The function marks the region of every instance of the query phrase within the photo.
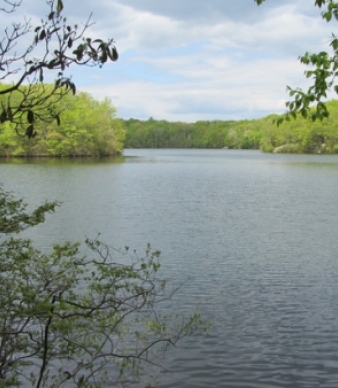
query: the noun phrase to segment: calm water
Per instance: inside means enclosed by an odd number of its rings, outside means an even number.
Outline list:
[[[118,248],[127,245],[142,252],[149,241],[154,248],[162,251],[163,272],[171,278],[179,280],[190,279],[172,301],[176,310],[192,311],[197,307],[205,318],[212,320],[212,326],[208,334],[183,341],[180,348],[168,354],[165,365],[170,371],[161,377],[160,387],[251,387],[338,387],[338,225],[338,156],[304,155],[269,155],[254,151],[208,150],[126,150],[124,159],[97,161],[46,161],[23,163],[0,163],[0,176],[5,188],[16,191],[31,203],[37,204],[46,199],[63,201],[62,207],[41,227],[35,228],[29,235],[45,248],[57,240],[83,240],[83,236],[94,237],[100,232],[102,239]]]

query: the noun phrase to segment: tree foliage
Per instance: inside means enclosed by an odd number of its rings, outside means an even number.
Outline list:
[[[298,113],[305,118],[309,117],[312,121],[321,120],[329,116],[329,112],[325,103],[324,103],[330,90],[338,94],[338,84],[337,80],[338,72],[338,37],[333,33],[330,40],[330,52],[322,51],[318,53],[311,53],[307,52],[303,55],[299,57],[300,62],[305,65],[311,68],[305,71],[305,76],[312,80],[312,85],[305,91],[299,88],[292,88],[287,86],[288,93],[292,99],[286,103],[288,110],[285,115],[278,118],[277,124],[281,123],[285,120],[289,120],[296,117]],[[329,22],[333,19],[338,20],[338,2],[331,0],[315,0],[315,6],[323,9],[322,15],[323,19]],[[254,0],[258,5],[262,4],[265,0]],[[309,109],[314,105],[316,109]]]
[[[48,123],[41,121],[36,124],[37,136],[30,139],[18,135],[14,129],[14,125],[9,122],[3,124],[3,128],[0,134],[0,156],[73,156],[114,155],[122,152],[124,139],[124,129],[122,121],[116,117],[116,110],[112,105],[110,100],[97,101],[88,94],[82,92],[75,95],[69,94],[63,97],[61,101],[55,102],[55,109],[63,112],[62,117],[62,122],[58,125],[55,121]],[[53,85],[44,85],[44,89],[48,88],[53,88]]]
[[[337,130],[338,112],[338,101],[334,100],[329,102],[325,103],[325,107],[330,114],[324,121],[319,120],[313,121],[306,118],[300,117],[296,120],[284,121],[283,125],[278,126],[274,125],[280,116],[274,115],[262,120],[261,128],[262,130],[262,136],[260,148],[265,151],[284,152],[319,153],[338,153],[338,134]],[[311,108],[309,113],[312,114]]]
[[[157,121],[152,118],[146,121],[132,119],[124,121],[126,130],[125,147],[138,148],[237,148],[245,149],[252,148],[259,148],[261,135],[259,127],[256,125],[258,121],[253,120],[235,121],[199,121],[195,123],[170,122],[163,120]]]
[[[331,115],[324,121],[312,121],[302,117],[297,120],[286,121],[280,126],[276,126],[276,122],[281,117],[275,114],[258,119],[237,121],[201,121],[194,123],[169,122],[162,120],[158,121],[153,119],[145,121],[133,119],[125,121],[126,134],[125,147],[138,148],[205,148],[258,149],[268,152],[274,152],[333,153],[338,153],[338,134],[337,130],[338,114],[338,100],[333,100],[324,104]]]
[[[135,253],[128,255],[128,247],[118,261],[112,255],[112,249],[98,240],[85,240],[91,251],[90,257],[81,254],[79,244],[69,243],[53,246],[53,251],[47,254],[35,249],[31,240],[16,238],[13,234],[44,221],[45,214],[54,210],[56,203],[46,203],[31,213],[27,212],[26,205],[20,200],[16,200],[0,188],[0,382],[1,387],[21,386],[44,387],[98,387],[103,382],[108,380],[109,386],[126,386],[143,378],[150,383],[152,378],[143,374],[148,367],[159,367],[164,351],[201,325],[197,314],[186,318],[179,316],[162,316],[156,310],[156,306],[171,297],[172,293],[166,291],[167,281],[159,276],[159,251],[152,251],[148,246],[143,258]]]
[[[8,122],[12,123],[17,133],[31,138],[37,135],[37,123],[55,121],[60,123],[60,113],[55,102],[60,101],[67,92],[76,93],[76,87],[70,76],[66,74],[67,69],[74,65],[81,66],[101,66],[108,61],[114,61],[118,60],[118,54],[113,40],[93,39],[84,35],[92,24],[91,16],[81,26],[69,24],[63,14],[64,8],[62,0],[50,0],[46,2],[49,9],[47,17],[42,19],[38,25],[34,25],[28,20],[24,18],[21,23],[15,23],[4,29],[3,35],[0,39],[0,83],[14,78],[13,84],[0,88],[0,96],[6,96],[1,102],[0,117],[0,125]],[[7,13],[13,13],[20,11],[21,1],[14,2],[5,0],[4,6],[0,11]],[[55,79],[54,87],[45,87],[44,82],[47,73],[53,74]],[[30,42],[27,46],[23,45],[26,41]]]

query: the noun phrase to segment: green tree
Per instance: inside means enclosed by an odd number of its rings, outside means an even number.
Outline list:
[[[68,243],[53,246],[53,250],[47,254],[35,249],[31,240],[14,237],[20,231],[43,222],[47,213],[55,210],[57,203],[46,203],[29,213],[25,204],[20,200],[16,200],[0,188],[0,387],[18,386],[45,387],[97,387],[108,378],[110,386],[126,386],[143,378],[145,384],[152,383],[150,375],[140,375],[147,367],[158,367],[164,351],[183,337],[198,328],[201,323],[197,314],[186,318],[179,316],[163,316],[156,310],[156,306],[172,296],[173,292],[167,292],[167,281],[160,278],[159,251],[153,251],[148,247],[143,257],[139,257],[136,253],[128,254],[128,247],[120,259],[113,258],[110,247],[97,240],[85,240],[91,251],[90,257],[81,255],[79,244]]]
[[[124,122],[126,129],[125,147],[161,148],[222,148],[226,147],[231,148],[259,148],[262,136],[259,120],[247,120],[243,122],[227,121],[199,121],[195,123],[190,123],[157,121],[153,119],[146,121],[131,119]]]
[[[37,136],[30,139],[26,137],[19,136],[15,131],[12,123],[8,122],[3,124],[2,132],[0,132],[0,156],[72,156],[103,155],[113,155],[122,152],[125,134],[122,121],[116,117],[116,110],[112,105],[110,100],[97,101],[88,94],[82,92],[75,95],[70,94],[63,96],[61,101],[55,102],[55,109],[63,111],[62,122],[58,126],[56,122],[48,123],[41,121],[36,124]],[[54,87],[50,85],[44,85],[45,88]]]
[[[47,122],[53,120],[60,122],[60,114],[55,103],[61,100],[65,94],[71,91],[75,94],[76,87],[70,76],[66,74],[66,70],[74,65],[79,66],[101,66],[109,60],[115,61],[119,58],[112,39],[105,41],[101,39],[93,40],[89,37],[85,37],[85,33],[92,24],[91,17],[79,27],[68,24],[66,19],[62,0],[50,0],[46,2],[49,9],[48,16],[37,25],[33,25],[30,21],[24,18],[22,23],[14,23],[3,30],[3,35],[0,39],[0,58],[1,82],[14,77],[14,82],[10,85],[1,85],[0,90],[0,96],[6,96],[1,102],[0,117],[0,123],[11,122],[18,133],[25,134],[30,138],[36,136],[36,124],[40,121]],[[4,0],[4,7],[0,8],[0,12],[12,13],[20,10],[21,1],[14,1]],[[52,73],[55,77],[55,82],[52,88],[43,86],[46,73]],[[22,43],[25,39],[31,37],[31,42],[26,48]]]
[[[199,317],[194,315],[185,319],[177,316],[163,317],[156,310],[157,304],[171,297],[173,292],[166,293],[166,280],[159,278],[159,251],[153,252],[148,246],[142,258],[135,253],[119,252],[122,257],[114,258],[110,252],[117,252],[98,240],[85,240],[91,254],[84,257],[78,243],[55,244],[50,252],[43,252],[33,246],[33,242],[17,234],[44,221],[46,214],[55,210],[57,203],[45,203],[30,213],[22,200],[16,200],[0,186],[0,387],[20,386],[45,387],[99,387],[106,378],[112,386],[125,386],[141,379],[145,366],[158,367],[164,350],[199,326]],[[47,18],[36,27],[25,21],[6,29],[0,43],[0,68],[3,80],[17,72],[17,81],[10,85],[0,85],[0,116],[2,145],[5,149],[11,146],[13,129],[28,136],[23,138],[33,147],[32,139],[39,125],[45,141],[42,146],[49,149],[51,140],[58,141],[65,135],[52,130],[52,118],[59,122],[59,106],[70,98],[69,91],[75,92],[75,84],[63,73],[70,65],[102,65],[108,60],[116,61],[117,53],[112,41],[92,40],[83,36],[91,23],[89,18],[81,30],[67,24],[63,14],[62,0],[47,1],[50,10]],[[98,104],[84,95],[77,100],[103,112],[101,119],[111,125],[113,109],[108,100]],[[90,135],[77,129],[68,140],[70,145],[83,147],[84,137]],[[33,33],[32,44],[20,53],[14,48],[21,38]],[[44,85],[45,72],[58,71],[55,85]],[[0,11],[11,13],[18,9],[21,2],[3,1],[9,7]],[[98,144],[102,146],[101,134],[94,131]],[[111,138],[124,130],[119,128],[117,132],[107,132]],[[96,124],[87,120],[88,129]],[[64,132],[72,132],[67,127]]]
[[[322,51],[318,53],[311,53],[307,52],[303,55],[299,57],[301,63],[310,66],[310,70],[305,71],[305,77],[313,79],[313,83],[306,92],[299,88],[294,89],[288,86],[287,89],[292,100],[286,103],[288,110],[286,114],[277,120],[278,124],[285,120],[290,120],[290,117],[295,118],[298,113],[305,118],[309,117],[313,121],[320,119],[327,118],[329,114],[326,104],[324,102],[329,91],[333,91],[338,94],[338,84],[337,80],[338,72],[338,37],[333,33],[329,44],[331,52]],[[333,19],[338,20],[338,2],[331,0],[315,0],[315,7],[324,8],[322,16],[328,23]],[[267,0],[254,0],[259,5]],[[316,109],[310,109],[314,103]]]

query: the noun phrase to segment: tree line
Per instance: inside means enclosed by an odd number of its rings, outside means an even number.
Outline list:
[[[126,130],[125,147],[130,148],[221,148],[225,147],[234,148],[259,148],[261,137],[260,129],[255,121],[199,121],[195,123],[174,122],[170,122],[163,120],[158,121],[151,118],[146,121],[134,119],[124,121]]]
[[[277,125],[280,116],[274,114],[259,119],[235,121],[231,120],[227,121],[198,121],[194,123],[172,122],[150,118],[146,120],[131,119],[123,120],[116,116],[117,112],[110,99],[106,98],[102,101],[96,100],[87,93],[81,92],[75,95],[68,93],[60,100],[55,101],[56,108],[61,114],[61,119],[48,121],[40,120],[35,124],[35,135],[30,137],[22,134],[15,130],[15,124],[10,121],[2,122],[2,131],[0,131],[0,156],[103,156],[121,154],[124,148],[199,148],[260,149],[265,152],[334,153],[338,153],[338,99],[326,103],[326,107],[330,113],[329,117],[322,121],[318,120],[314,121],[301,117],[286,119],[281,125]],[[12,99],[20,98],[20,93],[13,93]],[[0,97],[0,104],[4,105],[4,97]],[[8,86],[0,84],[0,89]]]
[[[338,133],[337,129],[338,119],[338,100],[333,100],[325,104],[330,113],[329,117],[322,121],[318,120],[312,121],[307,118],[299,117],[295,120],[289,116],[281,125],[276,125],[281,116],[273,114],[259,119],[236,121],[198,121],[194,123],[170,122],[163,120],[155,120],[151,118],[145,121],[134,119],[124,120],[126,135],[124,144],[126,148],[219,148],[242,149],[260,149],[266,152],[288,152],[311,153],[315,152],[338,153]]]

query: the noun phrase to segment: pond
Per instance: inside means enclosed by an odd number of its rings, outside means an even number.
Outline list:
[[[168,372],[161,376],[159,387],[293,387],[335,387],[338,383],[338,259],[337,219],[338,215],[338,156],[264,154],[257,151],[217,150],[126,150],[123,157],[106,159],[40,160],[0,162],[0,176],[6,190],[13,190],[34,206],[46,200],[59,200],[63,204],[43,225],[33,229],[27,234],[43,248],[49,248],[54,241],[79,240],[101,234],[101,239],[118,248],[127,245],[142,253],[149,241],[153,248],[161,250],[162,271],[175,282],[188,280],[171,301],[175,311],[192,312],[196,309],[212,323],[209,332],[204,335],[187,338],[178,348],[168,353],[165,362]]]

